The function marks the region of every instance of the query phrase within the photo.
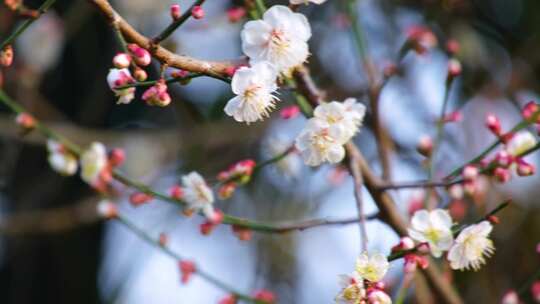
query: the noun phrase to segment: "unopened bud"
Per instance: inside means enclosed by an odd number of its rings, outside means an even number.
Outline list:
[[[417,145],[417,151],[424,156],[428,157],[431,155],[433,148],[433,141],[431,137],[426,135],[425,135],[420,138],[420,139]]]
[[[230,198],[233,194],[236,188],[236,186],[234,182],[229,182],[231,183],[227,183],[221,186],[218,191],[218,195],[221,200],[224,200]]]
[[[0,51],[0,66],[9,67],[12,63],[13,62],[14,54],[13,49],[11,45],[7,45],[1,50]]]
[[[153,196],[142,192],[138,192],[131,194],[129,200],[132,205],[136,207],[144,204],[147,203],[153,199]]]
[[[535,302],[540,303],[540,280],[536,280],[532,285],[531,288],[531,292],[532,296],[535,301]]]
[[[178,20],[181,16],[181,9],[179,4],[174,4],[170,6],[170,14],[172,19],[174,20]]]
[[[109,154],[109,164],[113,167],[117,167],[121,165],[125,160],[126,156],[125,157],[125,152],[123,149],[119,148],[115,148],[114,150],[113,148]]]
[[[163,247],[167,246],[169,240],[168,235],[164,233],[160,233],[159,236],[158,242],[161,247]]]
[[[128,49],[130,52],[134,61],[135,61],[137,65],[144,66],[148,66],[151,62],[151,56],[149,52],[145,49],[136,44],[128,44]]]
[[[463,179],[467,181],[471,181],[475,180],[478,176],[479,175],[479,171],[478,168],[472,165],[466,165],[463,169],[462,173]]]
[[[15,120],[18,125],[25,129],[30,130],[34,128],[36,124],[36,122],[33,116],[25,112],[24,112],[17,115]]]
[[[234,7],[227,10],[227,15],[230,22],[233,23],[240,21],[241,19],[245,17],[246,13],[246,9],[244,7],[238,6],[239,7]]]
[[[169,194],[173,199],[180,200],[183,198],[183,190],[181,186],[179,185],[175,185],[171,187],[169,191]]]
[[[489,215],[487,218],[487,219],[491,224],[496,225],[500,223],[500,218],[495,215]]]
[[[518,296],[517,292],[513,290],[508,290],[503,296],[502,301],[501,299],[501,304],[519,304],[520,302],[519,296]]]
[[[497,181],[501,183],[505,183],[509,181],[511,177],[509,170],[499,167],[494,170],[493,174]]]
[[[446,44],[446,48],[448,52],[452,55],[456,55],[459,51],[460,49],[460,45],[458,41],[454,39],[449,39]]]
[[[501,125],[499,120],[498,117],[493,114],[488,114],[485,119],[485,123],[488,128],[491,132],[497,136],[500,136],[501,134]]]
[[[532,121],[539,122],[539,116],[540,106],[534,102],[530,101],[524,106],[522,110],[522,114],[523,118],[529,121]]]
[[[204,18],[205,14],[205,13],[204,9],[200,6],[194,6],[192,10],[191,11],[192,16],[196,19],[200,19]]]
[[[291,119],[296,117],[300,114],[300,110],[298,106],[294,105],[283,108],[280,112],[280,115],[282,119]]]
[[[460,62],[457,59],[453,58],[449,60],[448,65],[448,76],[449,78],[453,78],[458,76],[460,75],[462,71],[462,67]]]
[[[146,71],[138,67],[136,68],[135,69],[133,74],[134,78],[138,81],[146,81],[148,77],[148,75]]]
[[[117,217],[118,215],[118,211],[116,205],[106,200],[101,200],[97,205],[97,214],[106,219],[112,219]]]
[[[516,162],[518,162],[517,169],[516,171],[519,176],[529,176],[534,174],[535,172],[535,166],[532,164],[526,162],[522,159],[521,158]]]
[[[119,53],[113,57],[113,64],[116,68],[120,69],[127,68],[130,66],[131,62],[131,57],[129,54],[123,53]]]
[[[509,154],[506,150],[502,150],[498,152],[495,157],[496,164],[500,167],[504,168],[508,168],[512,163],[513,161],[513,156]]]

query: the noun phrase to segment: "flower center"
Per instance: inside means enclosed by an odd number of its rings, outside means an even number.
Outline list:
[[[286,52],[290,45],[290,44],[289,40],[285,37],[285,35],[283,31],[278,29],[273,29],[270,35],[270,47],[274,50],[279,54],[282,54]]]
[[[440,230],[433,228],[429,228],[429,229],[425,231],[425,234],[426,238],[434,243],[437,243],[441,238],[442,237],[441,232]]]

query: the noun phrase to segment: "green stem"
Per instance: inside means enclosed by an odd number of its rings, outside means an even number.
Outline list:
[[[4,48],[6,46],[13,43],[15,39],[19,36],[35,21],[43,14],[54,4],[56,0],[46,0],[38,9],[38,16],[35,18],[28,19],[23,22],[6,40],[4,40],[0,46],[0,50]]]
[[[262,16],[266,10],[266,4],[265,6],[264,0],[255,0],[255,5],[256,3],[257,10],[260,16]]]
[[[135,234],[141,239],[151,245],[159,249],[172,258],[178,261],[184,260],[184,258],[182,257],[167,246],[162,246],[157,238],[155,239],[149,234],[140,228],[124,216],[118,215],[115,219]],[[250,303],[257,303],[266,304],[266,302],[255,299],[236,290],[232,287],[204,271],[200,269],[196,268],[195,273],[207,281],[221,289],[225,291],[234,295],[239,299],[243,300]]]

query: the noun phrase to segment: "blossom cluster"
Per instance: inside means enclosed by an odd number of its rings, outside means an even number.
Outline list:
[[[437,209],[429,211],[424,209],[415,212],[411,220],[411,227],[408,232],[410,237],[422,245],[427,245],[429,250],[434,257],[441,257],[443,252],[448,251],[447,258],[452,269],[461,270],[466,270],[471,268],[476,271],[485,263],[485,259],[493,254],[494,250],[493,242],[488,238],[493,228],[489,221],[485,220],[479,223],[468,226],[459,231],[459,234],[454,238],[455,231],[453,229],[454,224],[448,210]]]
[[[336,303],[353,304],[367,303],[372,304],[388,304],[392,303],[391,298],[384,291],[384,284],[382,280],[389,268],[389,263],[387,259],[384,255],[377,253],[370,255],[365,252],[357,258],[355,270],[351,275],[340,275],[340,285],[342,289],[335,299]]]

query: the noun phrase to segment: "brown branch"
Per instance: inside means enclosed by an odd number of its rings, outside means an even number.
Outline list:
[[[351,166],[357,166],[362,175],[365,186],[373,198],[379,209],[380,219],[386,223],[401,236],[407,235],[407,224],[402,217],[393,200],[387,192],[380,190],[380,188],[384,183],[380,178],[375,175],[358,148],[352,142],[348,142],[345,146],[350,162]],[[423,272],[430,286],[442,303],[455,304],[459,304],[463,303],[462,299],[448,282],[444,280],[442,275],[434,263],[430,263],[430,266]],[[296,80],[299,88],[305,89],[310,87],[308,84],[313,82],[305,70],[299,70],[295,75]],[[317,89],[306,96],[312,104],[318,104],[320,100],[309,96],[320,96]],[[301,73],[301,77],[297,73]]]
[[[213,77],[222,77],[227,76],[227,69],[241,63],[240,61],[208,61],[197,59],[191,57],[175,54],[164,48],[156,44],[149,38],[141,34],[128,23],[115,11],[107,0],[88,0],[98,8],[111,24],[116,24],[126,40],[130,42],[135,43],[144,48],[150,51],[153,56],[162,63],[172,67],[196,73],[201,73]]]
[[[367,216],[364,215],[363,218],[355,217],[343,219],[314,219],[302,221],[280,224],[274,226],[274,232],[279,233],[285,233],[297,230],[302,231],[312,228],[326,226],[339,226],[358,223],[362,221],[373,220],[378,219],[379,216],[378,213],[374,213]]]
[[[448,187],[457,184],[464,182],[460,179],[453,181],[437,181],[433,182],[427,181],[400,182],[395,182],[393,183],[389,182],[385,182],[379,185],[378,189],[382,191],[389,190],[403,189],[412,188],[427,188]]]
[[[358,214],[360,221],[361,245],[362,243],[361,249],[364,253],[367,249],[368,238],[366,229],[365,222],[364,206],[362,198],[362,188],[363,182],[361,173],[359,167],[354,164],[355,159],[351,158],[350,159],[349,169],[353,177],[354,187],[354,193]]]

